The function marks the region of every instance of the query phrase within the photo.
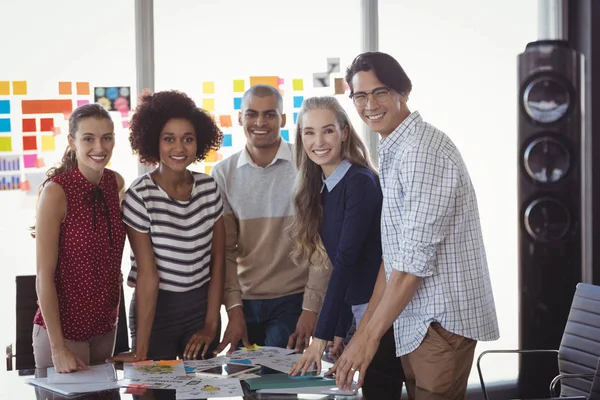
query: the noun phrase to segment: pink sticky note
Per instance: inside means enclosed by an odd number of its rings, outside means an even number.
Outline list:
[[[278,78],[278,85],[283,85],[284,83],[284,78]]]
[[[27,154],[23,156],[24,160],[24,168],[36,168],[37,155],[35,154]]]
[[[128,129],[130,126],[130,121],[122,121],[122,126],[124,129]]]
[[[128,116],[129,115],[129,111],[131,110],[127,109],[123,109],[119,111],[121,112],[120,113],[123,118]]]
[[[89,100],[77,100],[77,107],[83,106],[84,105],[89,104]]]
[[[133,366],[139,366],[150,365],[154,364],[154,361],[152,360],[143,360],[145,361],[140,361],[132,363]]]

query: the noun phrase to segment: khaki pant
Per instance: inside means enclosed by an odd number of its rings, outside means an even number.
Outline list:
[[[77,341],[65,340],[66,347],[87,365],[91,365],[104,363],[106,359],[113,355],[116,337],[116,329],[111,332],[93,337],[87,341]],[[36,368],[43,369],[53,366],[51,348],[48,335],[47,330],[39,325],[34,324],[32,337],[33,341],[33,346]]]
[[[447,331],[439,323],[435,322],[430,325],[423,341],[419,347],[409,354],[401,357],[404,371],[407,391],[410,399],[423,400],[460,400],[465,399],[468,379],[472,366],[476,341]]]

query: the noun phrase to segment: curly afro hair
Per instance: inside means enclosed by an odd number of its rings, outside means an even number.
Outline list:
[[[192,99],[184,93],[177,91],[163,91],[152,94],[147,91],[141,95],[140,102],[131,119],[129,139],[133,153],[138,153],[141,164],[154,165],[160,163],[159,146],[159,136],[166,123],[170,120],[176,118],[188,120],[194,126],[197,142],[196,161],[202,161],[211,150],[218,150],[221,146],[223,135],[210,114],[198,107]]]

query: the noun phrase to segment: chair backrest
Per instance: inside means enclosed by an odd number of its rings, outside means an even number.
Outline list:
[[[35,363],[32,344],[33,320],[38,308],[37,300],[36,281],[36,275],[16,276],[16,342],[14,354],[15,358],[15,369],[20,370],[35,369]],[[125,309],[123,288],[121,286],[121,298],[115,348],[115,354],[129,350],[129,345],[127,325],[127,318]]]
[[[594,374],[600,357],[600,286],[578,283],[559,349],[558,362],[560,374]],[[561,396],[589,396],[592,385],[592,379],[577,378],[575,379],[564,379],[561,383]]]
[[[35,364],[32,343],[33,319],[38,308],[37,302],[36,280],[35,274],[26,276],[16,276],[16,340],[14,353],[15,359],[15,368],[18,370],[35,369]]]

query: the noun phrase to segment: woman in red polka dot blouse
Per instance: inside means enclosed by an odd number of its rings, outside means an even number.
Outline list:
[[[102,363],[113,354],[121,288],[121,263],[126,233],[120,212],[120,199],[124,184],[123,178],[115,172],[105,168],[111,157],[114,145],[114,125],[107,111],[96,103],[78,107],[69,118],[68,147],[60,164],[47,172],[48,179],[41,185],[35,227],[37,270],[36,283],[39,307],[34,320],[33,343],[36,368],[55,367],[58,372],[72,372],[89,364]]]

